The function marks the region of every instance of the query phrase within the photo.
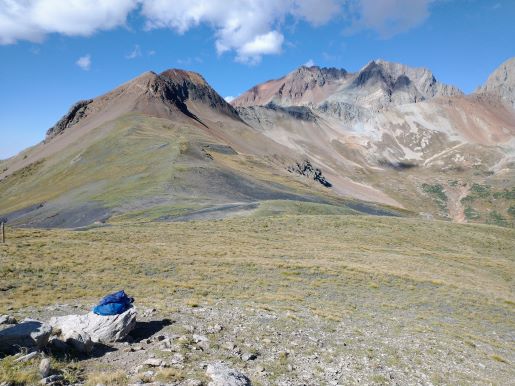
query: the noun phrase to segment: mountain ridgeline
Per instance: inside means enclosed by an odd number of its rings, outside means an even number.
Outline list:
[[[136,220],[166,221],[282,213],[334,213],[418,216],[464,222],[480,222],[513,227],[515,212],[515,60],[511,59],[501,65],[475,93],[466,96],[457,88],[439,82],[429,70],[378,60],[372,61],[354,74],[341,69],[302,66],[281,78],[256,85],[229,104],[197,73],[173,69],[161,73],[147,72],[102,96],[77,102],[48,132],[44,141],[7,160],[0,161],[0,211],[14,225],[37,227],[80,227],[96,223]]]

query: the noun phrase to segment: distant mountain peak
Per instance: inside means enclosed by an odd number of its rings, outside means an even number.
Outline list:
[[[425,68],[414,68],[401,64],[377,59],[369,62],[356,73],[348,73],[345,69],[300,66],[282,78],[266,82],[254,87],[234,100],[232,104],[239,107],[258,105],[262,106],[272,103],[283,106],[320,105],[324,103],[349,103],[360,107],[371,108],[375,110],[394,105],[418,102],[440,96],[447,96],[462,95],[461,91],[455,87],[438,82],[431,71]]]
[[[326,98],[334,89],[339,81],[345,78],[348,74],[347,70],[341,69],[302,65],[283,77],[263,83],[252,88],[232,102],[232,106],[262,105],[266,105],[270,103],[276,103],[280,105],[298,105],[315,104],[320,102]]]
[[[503,100],[515,108],[515,56],[502,63],[488,78],[484,85],[478,88],[477,93],[483,93],[493,95]]]

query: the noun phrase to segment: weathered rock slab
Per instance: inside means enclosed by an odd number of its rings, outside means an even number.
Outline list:
[[[206,375],[210,377],[213,381],[208,384],[208,386],[251,386],[250,380],[243,374],[229,367],[226,364],[219,362],[215,363],[207,365]]]
[[[45,348],[52,331],[52,327],[48,324],[34,320],[28,320],[0,331],[0,352],[11,353],[17,352],[22,347],[31,350]]]
[[[137,314],[136,309],[132,308],[119,315],[105,316],[97,315],[91,312],[84,315],[70,315],[59,317],[54,317],[50,319],[49,324],[56,329],[60,329],[62,337],[76,337],[77,335],[84,337],[84,333],[88,335],[92,342],[108,343],[121,340],[127,336],[134,328],[136,324],[136,318]]]
[[[72,347],[76,352],[83,353],[87,354],[91,352],[93,348],[93,342],[90,336],[87,332],[83,331],[70,331],[65,334],[62,334],[61,337],[65,343]]]

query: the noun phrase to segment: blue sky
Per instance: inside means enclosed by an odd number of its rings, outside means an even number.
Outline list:
[[[169,68],[182,68],[200,72],[222,96],[236,96],[256,84],[285,74],[307,62],[355,71],[373,59],[379,58],[431,69],[439,80],[457,86],[467,93],[474,91],[500,63],[515,55],[515,1],[459,0],[101,0],[0,0],[0,159],[6,158],[42,140],[47,130],[78,100],[97,96],[148,70],[159,72]]]

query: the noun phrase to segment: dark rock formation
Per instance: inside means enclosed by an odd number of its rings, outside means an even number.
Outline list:
[[[93,102],[92,98],[87,100],[82,100],[74,104],[70,109],[67,114],[62,117],[54,126],[47,131],[46,136],[47,140],[52,138],[62,133],[66,129],[76,124],[83,118],[87,115],[87,111],[88,105]]]
[[[313,167],[313,166],[309,160],[306,160],[300,163],[298,161],[295,165],[289,166],[287,170],[291,173],[294,173],[311,178],[326,187],[331,187],[332,185],[323,175],[321,170],[318,168]]]

